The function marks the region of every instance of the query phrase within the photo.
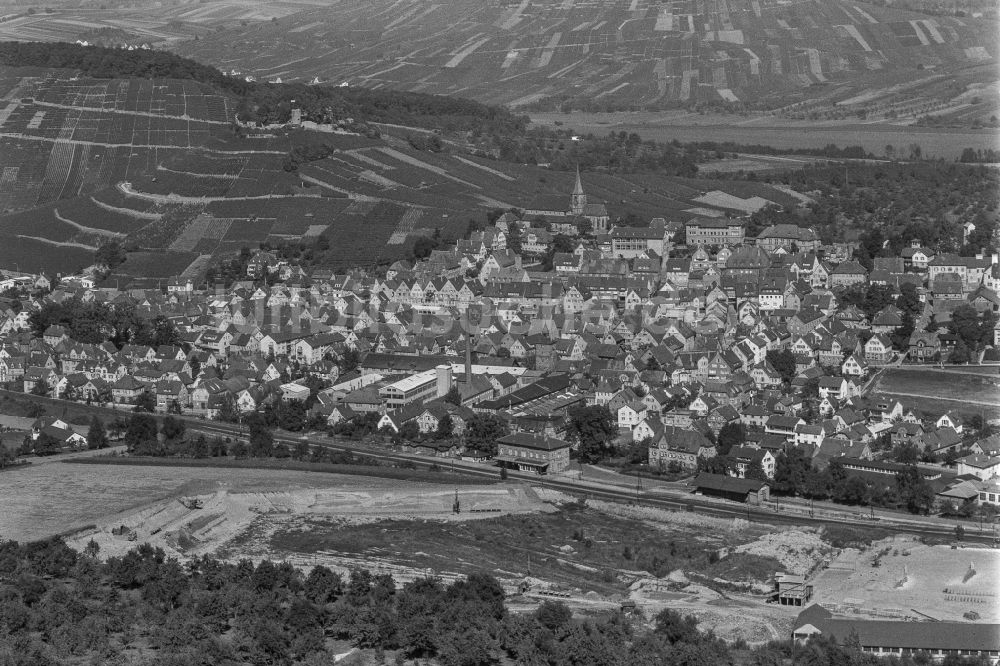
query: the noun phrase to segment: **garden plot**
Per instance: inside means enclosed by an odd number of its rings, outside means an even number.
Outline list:
[[[463,60],[489,41],[490,41],[490,37],[483,37],[461,48],[444,66],[446,68],[454,68],[459,66]]]
[[[979,46],[972,47],[968,47],[964,49],[964,53],[969,60],[978,61],[986,61],[991,59],[992,57],[986,49],[985,47]]]
[[[877,24],[880,22],[870,14],[860,7],[856,5],[853,5],[853,8],[867,21],[872,24]]]
[[[52,146],[46,171],[39,194],[39,203],[44,203],[58,199],[69,177],[76,150],[76,145],[68,142],[56,142]]]
[[[194,250],[203,239],[221,241],[226,235],[233,221],[232,218],[216,218],[203,212],[185,226],[185,230],[170,244],[169,249],[173,251],[182,251],[189,252]]]
[[[860,33],[855,25],[836,25],[833,27],[841,29],[847,33],[851,37],[861,46],[864,51],[869,52],[873,50],[868,43]]]
[[[388,245],[399,245],[403,244],[408,236],[414,229],[416,224],[423,215],[423,211],[416,208],[410,208],[403,215],[387,242]]]
[[[280,218],[274,224],[271,229],[271,234],[275,236],[298,237],[303,235],[314,223],[314,219],[311,217],[296,219],[286,217]]]
[[[178,279],[187,280],[200,281],[205,275],[208,269],[212,259],[212,254],[201,254],[194,259],[184,270],[180,275]]]
[[[9,166],[7,167],[3,167],[2,174],[0,174],[0,191],[4,191],[15,186],[16,184],[19,172],[19,167],[15,166]]]
[[[116,273],[126,275],[137,275],[157,279],[173,278],[182,274],[198,256],[191,252],[153,251],[141,251],[139,252],[130,252],[126,261],[116,269]]]
[[[228,242],[233,241],[254,244],[264,242],[268,236],[269,236],[277,218],[231,218],[231,223],[227,232],[222,240]]]
[[[468,182],[449,173],[444,169],[431,164],[390,147],[379,147],[377,150],[408,165],[422,169],[476,189],[481,189],[479,186]]]
[[[456,160],[466,165],[471,166],[486,172],[492,175],[507,181],[516,181],[516,178],[513,177],[496,169],[483,165],[461,156],[455,156],[455,160]]]

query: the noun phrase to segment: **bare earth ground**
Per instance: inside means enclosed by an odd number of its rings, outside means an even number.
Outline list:
[[[649,617],[670,605],[695,615],[721,636],[759,642],[786,635],[795,612],[764,603],[761,597],[721,593],[710,588],[713,580],[762,580],[777,568],[809,568],[822,555],[818,549],[812,559],[804,552],[818,542],[818,534],[786,530],[776,539],[764,525],[594,501],[585,506],[558,492],[519,484],[457,487],[330,475],[279,475],[273,483],[260,474],[252,481],[216,480],[199,472],[195,478],[153,501],[121,510],[94,521],[97,526],[72,535],[70,545],[81,550],[92,539],[99,544],[101,557],[120,555],[144,542],[181,559],[208,553],[232,559],[280,558],[302,567],[324,564],[345,574],[357,566],[392,575],[400,583],[433,574],[447,581],[474,571],[488,571],[506,583],[514,609],[529,609],[555,594],[581,614],[616,610],[626,597],[635,601]],[[645,569],[676,546],[678,570],[660,579]],[[731,547],[733,555],[706,565],[705,552]],[[690,569],[705,576],[691,581],[683,571]],[[452,512],[457,489],[461,513]],[[202,509],[189,508],[193,499],[201,500]],[[150,469],[154,477],[164,472]]]
[[[164,499],[136,509],[111,516],[99,523],[97,529],[75,534],[70,544],[81,548],[93,538],[100,546],[102,556],[123,555],[139,541],[162,548],[172,556],[182,558],[212,553],[239,555],[262,555],[239,546],[265,539],[280,529],[302,528],[305,519],[322,521],[331,520],[344,525],[358,525],[390,519],[399,520],[432,519],[442,521],[473,519],[481,516],[555,510],[532,496],[530,489],[520,486],[485,488],[476,486],[452,488],[423,484],[364,478],[346,482],[340,479],[326,487],[252,492],[235,492],[221,487],[210,493],[197,486],[188,488],[191,494]],[[457,514],[452,511],[456,493],[464,510]],[[123,526],[128,529],[121,535],[112,534],[112,530]],[[195,498],[202,503],[202,508],[189,508]],[[135,532],[136,541],[129,541],[129,532]]]
[[[925,614],[941,620],[962,620],[964,612],[973,611],[980,615],[983,622],[1000,622],[1000,551],[983,548],[968,548],[952,549],[948,546],[926,546],[907,537],[878,541],[868,550],[845,549],[815,580],[815,601],[827,605],[851,606],[888,616]],[[874,556],[883,551],[878,568],[873,565]],[[963,582],[971,566],[976,573]]]
[[[99,544],[101,557],[121,554],[145,541],[181,559],[208,553],[231,559],[282,559],[305,568],[321,563],[345,574],[357,566],[392,575],[400,584],[429,574],[447,581],[474,571],[490,572],[506,585],[512,610],[529,610],[554,595],[582,615],[617,609],[626,598],[635,602],[649,619],[666,607],[698,616],[702,627],[728,639],[758,643],[787,636],[799,609],[767,603],[768,578],[777,570],[799,573],[817,571],[814,600],[839,610],[884,617],[920,617],[921,613],[942,619],[960,619],[967,610],[977,611],[985,622],[998,620],[996,597],[1000,552],[925,546],[908,539],[879,541],[863,552],[832,549],[816,530],[769,526],[758,523],[593,500],[581,502],[556,491],[517,484],[457,487],[360,477],[251,470],[227,471],[149,470],[152,475],[184,473],[189,479],[164,495],[95,520],[97,527],[71,536],[70,545],[82,549],[92,538]],[[202,501],[200,510],[186,506],[194,497]],[[457,489],[461,513],[452,512]],[[879,567],[871,566],[875,553],[881,553]],[[971,563],[976,573],[963,583]],[[125,534],[111,533],[124,524]]]

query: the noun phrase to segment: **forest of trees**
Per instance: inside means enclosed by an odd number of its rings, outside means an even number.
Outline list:
[[[565,171],[576,169],[618,172],[657,171],[664,174],[689,177],[696,175],[699,152],[693,145],[683,145],[678,142],[664,143],[641,139],[637,133],[613,132],[605,136],[590,134],[576,135],[572,130],[539,126],[517,134],[497,132],[487,129],[469,133],[473,141],[482,141],[484,134],[489,134],[489,141],[498,147],[501,161],[534,164],[548,164],[551,169]]]
[[[815,499],[828,500],[846,504],[904,510],[916,514],[929,514],[935,501],[935,491],[914,464],[909,465],[894,475],[885,475],[885,479],[877,482],[847,470],[834,458],[825,469],[816,468],[810,459],[797,447],[790,447],[788,451],[778,454],[771,490],[780,495],[792,495]]]
[[[672,664],[679,666],[776,665],[788,662],[840,666],[913,665],[928,662],[921,657],[884,660],[822,637],[802,647],[780,640],[752,649],[742,642],[730,644],[699,627],[699,619],[666,609],[647,622],[618,612],[580,619],[562,602],[547,601],[528,614],[508,612],[504,588],[491,575],[478,573],[448,584],[429,576],[398,587],[390,576],[358,569],[345,576],[319,565],[304,573],[286,562],[240,560],[234,563],[202,555],[183,564],[145,543],[124,555],[101,559],[99,545],[92,541],[80,554],[57,538],[33,543],[0,542],[0,663],[12,666],[53,666],[86,663],[162,666],[325,665],[348,644],[367,651],[340,662],[349,665],[380,663],[474,666],[511,663],[563,666],[602,666]],[[949,656],[946,666],[983,664],[977,659]]]
[[[873,256],[897,257],[904,246],[914,240],[939,252],[960,252],[967,255],[983,248],[995,248],[991,236],[1000,193],[1000,177],[995,170],[984,166],[942,162],[918,162],[912,163],[860,164],[824,164],[764,176],[748,173],[745,179],[785,185],[799,192],[812,193],[814,201],[793,213],[767,209],[751,217],[751,228],[759,230],[763,225],[777,222],[797,224],[815,229],[825,243],[842,242],[862,231],[862,254],[857,258],[870,269]],[[963,244],[962,223],[973,221],[978,227],[967,246]]]
[[[293,99],[306,121],[329,122],[351,118],[356,122],[392,123],[452,131],[486,127],[503,132],[522,132],[528,121],[500,107],[487,105],[461,98],[397,91],[296,83],[278,84],[245,81],[242,77],[227,76],[217,69],[164,51],[148,50],[128,50],[62,43],[0,42],[0,65],[15,67],[29,66],[75,70],[94,78],[170,78],[196,81],[223,90],[239,98],[238,113],[241,120],[265,124],[286,122],[290,119]]]
[[[721,153],[745,153],[763,155],[780,155],[784,154],[813,155],[839,159],[874,159],[875,155],[866,150],[861,146],[846,146],[842,148],[834,144],[828,144],[822,148],[782,148],[757,144],[741,144],[729,141],[722,142],[710,141],[700,141],[689,144],[700,150]]]
[[[85,302],[77,297],[62,302],[46,301],[42,307],[31,314],[29,321],[33,334],[39,338],[52,325],[62,326],[70,337],[80,343],[101,344],[109,340],[119,349],[126,344],[138,344],[156,347],[160,345],[179,345],[181,341],[173,322],[161,315],[148,319],[140,317],[134,305],[127,303],[107,304],[94,301]]]

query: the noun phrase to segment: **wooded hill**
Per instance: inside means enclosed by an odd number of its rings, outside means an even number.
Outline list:
[[[210,85],[235,97],[238,107],[237,117],[242,121],[265,124],[289,122],[293,106],[302,110],[302,120],[329,122],[351,117],[357,122],[387,123],[447,130],[489,129],[521,133],[527,124],[526,118],[518,117],[501,107],[492,106],[465,99],[409,92],[295,83],[282,84],[248,81],[242,76],[230,76],[213,67],[164,51],[139,49],[130,50],[62,43],[0,42],[0,65],[11,67],[39,67],[77,71],[84,76],[101,79],[157,78],[188,80]]]

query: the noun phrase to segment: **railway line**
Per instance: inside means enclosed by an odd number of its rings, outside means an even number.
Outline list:
[[[842,516],[819,516],[735,503],[728,505],[681,490],[660,490],[655,495],[641,489],[599,485],[592,482],[534,475],[508,470],[508,478],[582,497],[630,503],[675,511],[689,511],[722,518],[741,518],[751,521],[771,524],[816,526],[831,525],[876,527],[896,532],[952,541],[955,536],[954,525],[937,523],[921,524],[884,515],[869,521],[845,512]],[[356,442],[332,441],[276,434],[273,441],[291,446],[305,440],[330,451],[355,452],[383,461],[400,464],[437,464],[448,467],[455,472],[470,476],[497,479],[497,468],[486,468],[477,463],[431,458],[415,454],[407,454],[369,447]],[[195,417],[182,415],[174,417],[184,421],[190,430],[213,436],[246,437],[240,425],[208,421]],[[972,524],[967,524],[963,538],[964,542],[991,545],[995,544],[996,534],[990,529],[977,532]],[[66,406],[65,401],[0,389],[0,394],[57,406]],[[102,416],[122,416],[129,413],[112,408],[77,404],[84,411]],[[159,420],[165,415],[153,415]]]
[[[508,470],[508,478],[528,482],[534,485],[561,491],[572,495],[627,502],[674,511],[688,511],[726,518],[743,518],[749,521],[788,525],[808,525],[815,526],[832,525],[859,526],[858,517],[846,515],[842,518],[811,516],[789,512],[785,513],[743,504],[724,505],[689,493],[677,492],[668,497],[658,497],[645,492],[619,487],[599,487],[570,480],[535,475]],[[887,517],[881,517],[861,524],[913,535],[946,539],[954,539],[954,526],[933,524],[921,525],[903,522]],[[439,461],[414,454],[403,454],[361,446],[308,440],[328,450],[357,452],[381,460],[398,463],[426,463]],[[454,471],[473,476],[497,478],[499,474],[495,468],[484,468],[475,463],[449,461]],[[991,545],[994,540],[993,532],[976,533],[967,525],[964,541]],[[237,434],[223,424],[202,423],[192,429],[225,436]],[[275,441],[287,445],[294,445],[306,437],[275,436]]]

